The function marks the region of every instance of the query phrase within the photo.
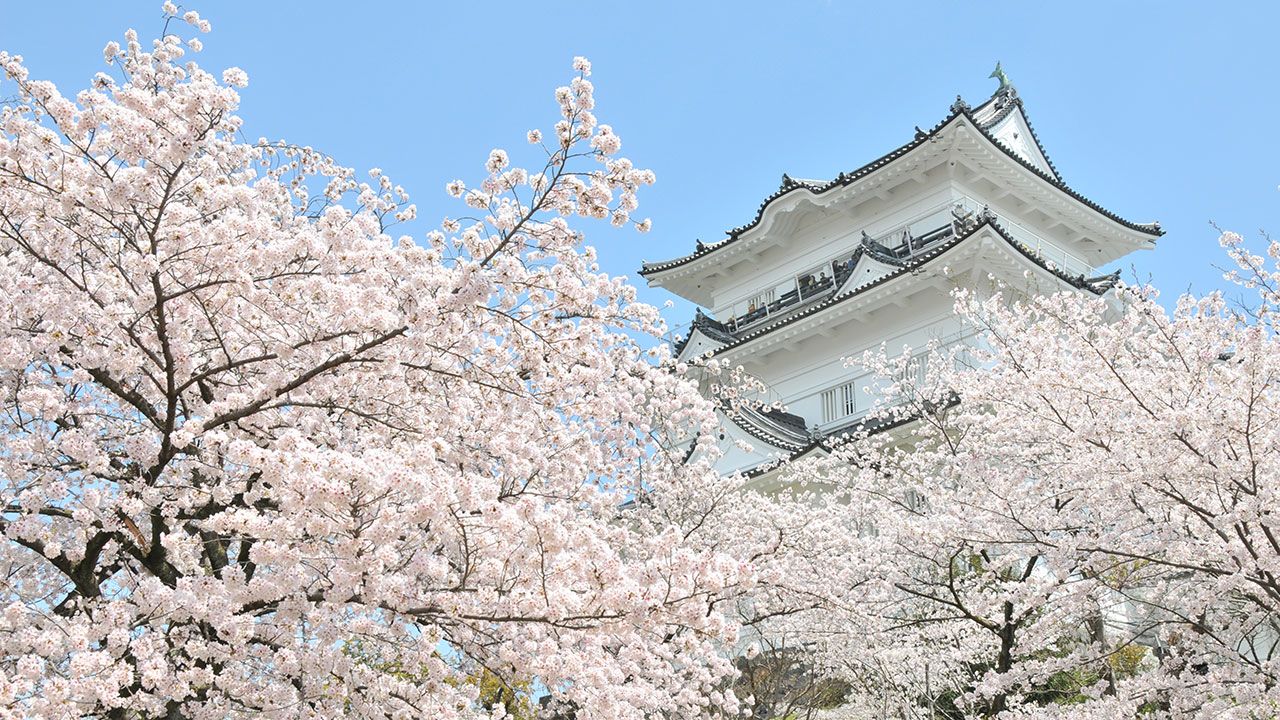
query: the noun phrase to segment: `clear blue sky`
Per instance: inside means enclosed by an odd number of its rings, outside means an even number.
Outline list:
[[[478,179],[489,148],[506,147],[520,160],[527,128],[548,128],[556,117],[550,91],[567,81],[574,54],[593,60],[599,116],[622,136],[625,154],[658,174],[658,183],[641,197],[641,215],[655,219],[650,235],[590,228],[605,270],[634,278],[640,262],[686,254],[698,237],[711,242],[750,218],[783,173],[822,178],[855,168],[912,138],[914,125],[928,128],[945,116],[956,93],[976,105],[996,88],[987,75],[999,58],[1022,96],[1037,132],[1068,184],[1132,221],[1160,220],[1168,232],[1155,251],[1131,256],[1132,264],[1171,297],[1188,288],[1201,291],[1224,286],[1216,266],[1224,264],[1211,221],[1256,239],[1260,227],[1280,235],[1280,145],[1274,124],[1280,104],[1274,34],[1280,26],[1280,4],[1181,2],[884,2],[875,4],[799,1],[698,3],[408,2],[211,3],[192,6],[214,23],[198,61],[213,71],[237,64],[252,78],[242,107],[247,137],[283,138],[320,148],[356,168],[382,167],[414,194],[422,218],[436,219],[459,209],[442,191],[448,179]],[[0,0],[0,48],[25,55],[34,77],[52,80],[70,94],[101,69],[101,47],[132,25],[147,39],[161,29],[159,2],[66,3]],[[693,312],[683,303],[668,317],[675,325]],[[658,304],[670,296],[649,290],[641,296]]]

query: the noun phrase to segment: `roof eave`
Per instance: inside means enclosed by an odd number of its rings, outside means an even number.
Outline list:
[[[754,341],[801,320],[821,313],[826,309],[856,298],[873,289],[901,277],[913,275],[919,270],[976,237],[984,228],[989,228],[1031,263],[1058,280],[1082,290],[1100,295],[1106,293],[1090,285],[1083,276],[1075,277],[1054,268],[1030,249],[1014,238],[992,218],[985,218],[965,234],[957,236],[946,244],[929,251],[892,272],[841,294],[835,294],[805,310],[796,313],[769,325],[757,329],[751,333],[740,336],[736,342],[724,344],[710,353],[715,355],[740,349]]]
[[[1138,223],[1126,219],[1091,200],[1065,183],[1060,176],[1031,125],[1019,98],[1013,101],[1031,132],[1033,140],[1053,173],[1046,172],[1019,155],[1011,148],[999,140],[989,131],[988,127],[994,125],[998,120],[981,123],[976,117],[978,110],[968,110],[964,113],[974,128],[986,140],[1022,167],[1030,171],[1039,178],[1096,213],[1125,228],[1148,236],[1150,242],[1164,234],[1158,223]],[[991,99],[978,108],[983,108],[996,98]]]
[[[779,198],[798,190],[804,190],[816,196],[863,179],[888,166],[911,151],[923,145],[945,129],[950,123],[963,114],[958,107],[952,113],[926,133],[851,172],[844,172],[823,185],[815,186],[797,181],[784,182],[780,188],[762,201],[755,216],[750,222],[728,230],[726,238],[716,243],[705,245],[703,249],[689,255],[662,262],[643,264],[638,274],[647,278],[683,266],[712,254],[716,251],[736,241],[743,235],[761,223],[768,207]]]
[[[980,135],[1014,161],[1071,198],[1120,226],[1147,236],[1151,242],[1165,234],[1157,223],[1139,223],[1128,220],[1094,202],[1065,183],[1062,179],[1030,122],[1021,99],[1015,96],[1010,102],[1009,113],[1016,109],[1021,115],[1031,133],[1033,141],[1048,164],[1051,172],[1047,172],[1020,156],[988,131],[987,126],[1005,118],[1004,113],[985,123],[979,122],[977,115],[1000,97],[998,93],[976,108],[970,108],[958,98],[950,114],[931,129],[905,144],[851,172],[842,173],[832,180],[817,186],[785,177],[781,187],[762,201],[755,216],[750,222],[727,231],[728,237],[716,243],[708,244],[692,254],[660,262],[643,264],[638,274],[647,279],[655,279],[662,274],[700,260],[737,241],[746,233],[760,224],[768,207],[778,199],[792,192],[803,190],[815,196],[869,177],[935,137],[960,117],[966,120]]]

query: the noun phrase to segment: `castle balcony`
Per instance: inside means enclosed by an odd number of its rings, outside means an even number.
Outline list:
[[[860,255],[865,253],[882,262],[896,266],[962,233],[978,216],[978,208],[992,217],[1013,239],[1056,269],[1067,275],[1089,277],[1096,271],[1090,264],[1004,214],[990,210],[985,204],[966,195],[930,209],[924,217],[874,238],[864,234],[859,246],[733,302],[723,325],[731,332],[737,334],[770,320],[784,316],[823,299],[840,288],[852,273]],[[922,225],[933,228],[918,235],[912,231]]]
[[[771,318],[779,317],[824,298],[843,285],[853,271],[862,247],[842,254],[734,303],[731,307],[731,315],[724,323],[734,333],[740,332]],[[895,260],[903,260],[955,235],[953,225],[947,224],[914,238],[905,226],[882,237],[883,242],[872,241],[886,256]],[[884,242],[895,242],[893,247],[886,246]]]
[[[1046,240],[1023,225],[1010,219],[1003,214],[995,213],[997,222],[1006,233],[1054,268],[1068,275],[1088,277],[1095,275],[1097,268],[1050,241]]]

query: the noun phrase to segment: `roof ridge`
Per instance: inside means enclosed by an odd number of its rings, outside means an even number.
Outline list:
[[[748,333],[736,335],[736,340],[709,351],[713,355],[738,347],[798,320],[855,297],[872,288],[891,280],[914,272],[924,265],[978,233],[984,227],[990,227],[1004,240],[1035,264],[1073,286],[1100,295],[1104,294],[1114,286],[1114,281],[1108,283],[1105,276],[1101,279],[1086,279],[1083,274],[1072,275],[1052,264],[1009,233],[989,210],[985,210],[980,219],[964,233],[957,233],[951,239],[910,258],[899,267],[893,271],[841,293],[832,295],[820,302],[766,325],[761,326]]]
[[[703,335],[710,339],[724,344],[736,340],[737,336],[726,324],[702,312],[700,307],[695,310],[695,316],[690,325],[689,332],[677,341],[674,345],[674,351],[677,356],[681,353],[692,339],[695,330],[701,331]],[[715,337],[719,335],[724,337]]]
[[[784,181],[780,188],[767,196],[758,207],[755,218],[747,223],[727,230],[727,237],[717,242],[705,244],[693,253],[667,261],[643,265],[640,271],[642,275],[684,264],[738,239],[743,233],[759,224],[767,207],[775,200],[797,189],[805,189],[815,194],[821,194],[841,185],[847,185],[921,145],[961,113],[954,111],[923,135],[850,172],[841,172],[833,179],[817,187],[800,183],[784,174]]]
[[[777,448],[794,452],[797,448],[804,447],[801,443],[792,441],[779,437],[756,425],[747,421],[742,415],[740,410],[734,407],[726,401],[721,403],[721,412],[746,433]]]
[[[747,223],[727,230],[727,236],[716,243],[703,243],[691,254],[660,262],[643,264],[638,274],[643,276],[686,264],[736,241],[746,232],[759,225],[768,206],[777,199],[798,189],[802,189],[819,196],[839,186],[846,186],[868,175],[931,140],[941,129],[962,115],[969,120],[983,137],[999,148],[1009,157],[1069,196],[1105,217],[1125,227],[1158,237],[1164,234],[1158,222],[1142,223],[1128,220],[1109,210],[1070,187],[1061,178],[1035,132],[1019,97],[1013,92],[1009,107],[1023,107],[1023,115],[1034,141],[1053,173],[1046,172],[1023,158],[988,131],[988,126],[978,121],[976,114],[996,100],[1003,93],[998,92],[977,108],[971,108],[959,95],[951,107],[951,112],[927,132],[851,172],[841,172],[836,178],[817,186],[799,181],[784,173],[782,185],[759,204],[754,218]]]
[[[1011,158],[1040,177],[1100,214],[1126,227],[1159,237],[1164,234],[1158,221],[1147,223],[1140,223],[1128,220],[1105,208],[1072,188],[1059,178],[1047,173],[1019,155],[1011,148],[993,135],[970,114],[966,113],[978,131],[987,139],[1003,151]],[[1048,155],[1044,154],[1047,162],[1049,160]],[[1030,120],[1027,125],[1030,129]]]

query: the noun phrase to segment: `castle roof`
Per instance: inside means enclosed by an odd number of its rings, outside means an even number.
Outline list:
[[[675,352],[678,356],[685,348],[694,336],[695,331],[699,332],[714,342],[726,344],[736,341],[737,337],[726,325],[703,313],[700,308],[695,311],[695,317],[691,323],[689,332],[675,342],[674,347]]]
[[[1065,183],[1050,160],[1026,115],[1023,103],[1013,86],[1006,86],[976,108],[972,108],[959,97],[951,107],[950,114],[928,131],[919,131],[913,140],[852,171],[840,173],[836,178],[828,180],[803,180],[784,175],[779,188],[762,201],[754,218],[746,224],[727,230],[727,238],[715,243],[702,244],[691,254],[665,261],[643,264],[639,274],[648,277],[699,260],[735,243],[747,232],[760,224],[769,206],[782,197],[801,191],[817,196],[847,186],[888,166],[922,145],[935,139],[952,124],[963,122],[977,129],[978,133],[1010,159],[1028,170],[1054,188],[1103,217],[1151,239],[1164,235],[1158,223],[1139,223],[1128,220],[1094,202]],[[1019,151],[997,137],[993,131],[1016,111],[1029,132],[1034,149],[1028,154]]]
[[[787,451],[787,456],[774,459],[746,470],[743,474],[748,480],[755,480],[795,461],[814,454],[829,455],[849,438],[859,435],[869,436],[891,431],[914,422],[920,416],[899,413],[855,418],[846,423],[822,433],[814,433],[808,443],[793,445],[781,445],[770,443]]]
[[[792,324],[859,297],[870,290],[901,277],[914,274],[987,228],[1029,262],[1069,285],[1101,296],[1111,289],[1119,279],[1119,272],[1091,277],[1070,273],[1046,260],[1034,250],[1015,238],[989,213],[984,213],[975,223],[959,232],[952,232],[950,237],[917,254],[902,258],[892,257],[893,271],[862,284],[837,290],[819,301],[773,322],[737,331],[697,310],[691,332],[676,345],[677,354],[684,350],[696,329],[719,346],[709,351],[713,356],[742,346]],[[854,264],[863,252],[883,261],[888,260],[873,242],[864,239],[863,244],[855,253]]]

